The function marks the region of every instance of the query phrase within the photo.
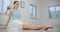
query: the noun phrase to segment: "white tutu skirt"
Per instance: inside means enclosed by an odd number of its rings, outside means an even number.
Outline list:
[[[21,22],[21,21],[17,19],[13,20],[11,18],[11,20],[8,25],[6,32],[21,32],[23,27],[23,22]]]

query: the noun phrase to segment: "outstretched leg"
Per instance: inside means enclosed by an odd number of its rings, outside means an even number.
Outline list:
[[[23,24],[23,29],[26,30],[39,30],[43,28],[45,26],[37,26],[29,24]]]
[[[51,25],[39,25],[37,26],[29,24],[23,24],[23,29],[26,30],[41,30],[39,29],[47,30],[51,28],[53,28],[53,26]]]
[[[51,25],[44,25],[44,26],[40,26],[37,28],[41,28],[42,27],[43,30],[47,30],[51,28],[53,28],[53,26]]]

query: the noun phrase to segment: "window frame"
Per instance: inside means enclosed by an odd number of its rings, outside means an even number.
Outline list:
[[[56,11],[56,7],[60,6],[60,5],[55,5],[57,6],[52,6],[48,7],[49,17],[50,18],[59,19],[60,17],[56,17],[57,14],[60,14],[60,13],[56,13],[57,9]],[[50,8],[52,7],[55,7],[55,17],[52,17],[51,13],[49,9]]]
[[[30,11],[30,18],[34,18],[35,19],[37,18],[37,6],[36,5],[30,4],[30,9],[32,9],[32,11],[31,10],[29,10]],[[33,12],[33,7],[35,7],[35,12]],[[31,7],[32,7],[32,8]],[[32,13],[31,12],[32,12]]]

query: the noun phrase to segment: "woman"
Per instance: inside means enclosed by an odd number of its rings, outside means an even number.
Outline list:
[[[5,29],[6,27],[7,31],[8,32],[20,32],[20,28],[21,30],[23,26],[23,29],[28,29],[33,30],[42,29],[51,28],[53,26],[36,26],[24,23],[20,21],[20,16],[21,16],[18,9],[19,5],[19,2],[18,1],[14,1],[14,5],[13,9],[10,10],[9,15]]]

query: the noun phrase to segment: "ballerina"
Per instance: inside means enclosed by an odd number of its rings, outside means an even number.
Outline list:
[[[52,28],[54,26],[48,25],[50,26],[45,25],[41,26],[42,25],[37,25],[37,26],[26,23],[23,23],[20,19],[20,15],[21,17],[20,13],[19,9],[18,11],[19,3],[18,1],[14,1],[14,6],[13,7],[9,12],[7,23],[5,27],[5,28],[7,31],[8,32],[20,32],[20,29],[25,29],[34,30],[38,30],[42,29],[47,30],[48,28]]]

